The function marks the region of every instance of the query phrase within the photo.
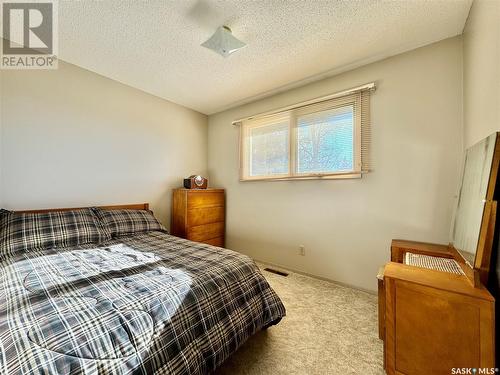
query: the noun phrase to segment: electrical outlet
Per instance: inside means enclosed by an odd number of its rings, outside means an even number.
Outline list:
[[[300,256],[304,256],[306,255],[305,252],[305,247],[304,245],[300,245],[299,248],[299,254]]]

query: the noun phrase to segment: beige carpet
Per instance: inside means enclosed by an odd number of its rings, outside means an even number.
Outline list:
[[[258,333],[251,338],[217,371],[217,375],[266,374],[384,374],[382,355],[383,348],[382,343],[378,338],[377,313],[377,299],[375,295],[294,273],[285,277],[262,271],[270,284],[281,298],[287,310],[287,315],[278,325]]]

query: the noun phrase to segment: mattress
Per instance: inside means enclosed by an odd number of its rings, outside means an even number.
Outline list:
[[[276,323],[286,314],[283,304],[264,278],[253,260],[246,256],[229,250],[188,241],[158,231],[124,237],[110,241],[98,247],[90,245],[70,248],[35,251],[10,257],[0,262],[0,374],[204,374],[212,372],[253,334],[263,328]]]

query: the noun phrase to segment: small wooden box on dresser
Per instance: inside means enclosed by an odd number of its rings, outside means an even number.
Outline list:
[[[224,236],[225,232],[225,193],[224,189],[190,189],[181,188],[173,190],[171,234],[180,237],[185,238],[192,241],[205,243],[216,246],[223,247],[225,240]]]

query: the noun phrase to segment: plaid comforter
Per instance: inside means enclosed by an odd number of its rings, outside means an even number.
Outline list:
[[[285,314],[284,306],[250,258],[232,251],[187,241],[161,232],[150,232],[113,240],[97,248],[90,245],[69,249],[57,249],[35,252],[8,258],[0,262],[0,374],[203,374],[211,372],[255,332],[280,320]]]

